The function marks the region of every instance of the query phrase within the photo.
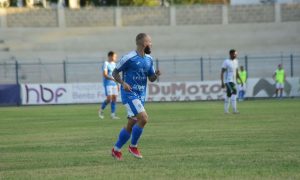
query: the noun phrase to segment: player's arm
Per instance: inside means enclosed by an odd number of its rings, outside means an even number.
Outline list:
[[[114,69],[113,73],[112,71],[112,75],[115,81],[121,84],[126,91],[131,91],[131,86],[129,85],[124,81],[122,79],[120,75],[118,70],[117,69]]]
[[[272,77],[275,81],[276,77],[275,79],[276,76],[276,72],[274,72]]]
[[[153,75],[148,77],[149,81],[154,82],[156,79],[157,81],[157,79],[161,74],[162,73],[158,70],[157,69]]]
[[[227,69],[223,68],[221,70],[221,76],[220,74],[221,82],[221,87],[224,88],[225,87],[224,80],[224,73],[226,70]]]
[[[112,81],[116,80],[112,77],[108,75],[108,73],[107,69],[104,69],[103,72],[104,79],[105,78],[109,80],[114,80]]]
[[[243,83],[238,71],[238,69],[236,69],[236,77],[240,80],[241,84],[242,87],[243,85]]]
[[[158,79],[158,78],[161,74],[160,70],[158,70],[158,67],[156,71],[155,69],[152,61],[151,67],[148,72],[148,78],[150,82],[153,82]]]

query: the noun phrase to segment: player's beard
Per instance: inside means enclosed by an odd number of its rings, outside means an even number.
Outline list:
[[[145,54],[151,54],[151,50],[149,46],[146,46],[144,49]]]

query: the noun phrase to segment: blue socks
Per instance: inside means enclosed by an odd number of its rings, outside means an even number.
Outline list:
[[[111,113],[115,113],[116,109],[116,102],[112,101],[111,104]],[[109,103],[108,104],[106,100],[104,100],[101,106],[101,110],[104,110],[105,108]]]
[[[102,104],[101,109],[104,110],[107,105],[107,103],[105,99],[104,102]]]
[[[115,147],[114,145],[115,150],[120,151],[120,150],[125,143],[126,145],[126,143],[129,139],[131,135],[124,127],[120,132],[118,140],[115,145]],[[136,124],[135,124],[132,129],[132,134],[131,145],[136,146],[139,139],[140,138],[143,131],[143,128],[140,127]]]
[[[116,102],[112,101],[111,104],[111,113],[115,113],[116,109]]]
[[[132,129],[132,134],[131,145],[136,146],[139,139],[143,131],[143,128],[140,127],[136,124],[135,124]]]
[[[124,144],[128,141],[130,137],[130,134],[124,127],[120,132],[118,140],[116,144],[115,145],[115,150],[120,150]]]

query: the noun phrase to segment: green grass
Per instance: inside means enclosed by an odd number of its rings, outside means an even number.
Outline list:
[[[123,149],[124,160],[119,162],[110,157],[110,151],[122,126],[126,124],[126,120],[99,120],[97,116],[97,105],[36,106],[24,107],[0,107],[0,179],[118,179],[270,179],[300,179],[300,99],[292,100],[268,100],[246,101],[239,104],[240,115],[223,115],[223,102],[163,103],[147,103],[146,108],[150,117],[139,145],[145,159],[140,160],[133,157],[127,152],[128,143]],[[119,115],[125,115],[125,108],[119,104],[118,109]]]

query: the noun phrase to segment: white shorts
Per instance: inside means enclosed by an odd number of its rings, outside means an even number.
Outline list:
[[[276,85],[276,89],[283,89],[284,87],[284,83],[278,83],[277,81]]]
[[[144,106],[140,100],[138,99],[133,99],[133,100],[128,102],[125,104],[127,111],[128,117],[132,117],[137,115],[138,114],[142,112],[145,112]]]
[[[119,94],[118,90],[118,86],[114,85],[115,86],[104,86],[105,91],[105,95],[107,96],[112,95],[118,95]]]

